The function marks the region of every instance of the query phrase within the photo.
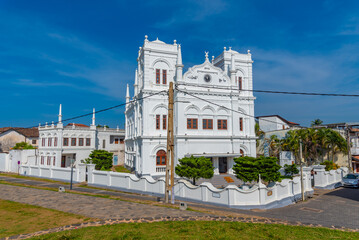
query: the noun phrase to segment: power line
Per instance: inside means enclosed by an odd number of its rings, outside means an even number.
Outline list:
[[[201,100],[206,102],[226,109],[243,115],[254,118],[255,119],[256,117],[252,115],[247,114],[243,112],[235,110],[219,104],[213,102],[194,95],[185,91],[181,90],[176,87],[176,90],[183,93],[187,94],[193,97]],[[261,119],[264,121],[273,123],[277,124],[279,123],[266,119]]]
[[[148,98],[153,96],[158,95],[162,93],[167,92],[167,90],[164,90],[141,98],[137,98],[132,100],[127,103],[124,103],[120,104],[110,107],[96,111],[95,110],[95,114],[98,113],[104,112],[106,111],[130,104],[134,102]],[[84,114],[69,118],[68,118],[61,121],[64,122],[80,118],[87,116],[89,116],[93,114],[93,112],[85,114]],[[26,128],[30,128],[39,127],[37,126],[34,126],[30,127],[24,127]],[[57,122],[59,121],[55,122],[53,123],[55,124],[59,123]],[[44,124],[40,124],[40,126],[42,125]]]
[[[359,97],[359,94],[352,94],[332,93],[323,93],[303,92],[299,92],[285,91],[265,90],[261,90],[251,89],[253,90],[247,89],[240,89],[232,87],[214,86],[203,86],[195,84],[187,83],[178,83],[175,85],[180,86],[190,86],[204,88],[208,89],[209,88],[225,90],[238,91],[256,92],[265,93],[282,94],[301,95],[320,96],[324,96],[343,97]]]

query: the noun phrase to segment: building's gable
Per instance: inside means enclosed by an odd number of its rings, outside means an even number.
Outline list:
[[[205,61],[203,64],[194,66],[188,69],[188,71],[184,74],[183,79],[184,82],[192,84],[218,86],[230,86],[230,79],[223,71],[223,70],[218,67],[216,67],[208,61]]]

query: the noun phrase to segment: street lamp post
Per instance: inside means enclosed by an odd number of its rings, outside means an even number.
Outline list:
[[[74,160],[72,157],[71,162],[71,171],[70,186],[70,190],[72,190],[73,180],[73,166]]]

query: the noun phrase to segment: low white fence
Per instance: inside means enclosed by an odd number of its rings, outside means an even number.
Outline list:
[[[313,166],[314,176],[314,187],[316,188],[333,189],[342,186],[342,178],[349,173],[348,168],[344,167],[342,167],[336,170],[325,171],[325,166],[323,165],[315,165],[317,166]]]
[[[299,177],[295,177],[293,180],[285,179],[281,182],[275,183],[272,187],[267,187],[261,183],[250,188],[239,188],[233,185],[230,185],[223,189],[217,189],[210,183],[203,183],[196,187],[186,180],[179,180],[174,189],[175,199],[179,199],[188,201],[201,202],[243,209],[264,208],[270,208],[286,206],[294,202],[301,197],[301,185]],[[88,184],[92,185],[119,189],[126,191],[163,196],[165,191],[165,183],[164,179],[155,180],[151,177],[147,176],[139,178],[132,174],[124,173],[98,171],[93,169],[93,165],[88,165]],[[310,168],[306,168],[304,175],[304,188],[307,195],[312,194],[313,190],[311,187],[310,172]]]
[[[30,176],[52,179],[56,180],[67,181],[69,182],[71,178],[71,168],[63,168],[47,166],[36,166],[22,165],[20,169],[20,174]],[[82,182],[86,180],[86,165],[84,164],[79,164],[78,168],[73,168],[73,181],[76,182]]]

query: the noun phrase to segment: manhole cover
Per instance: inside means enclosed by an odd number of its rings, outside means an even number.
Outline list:
[[[312,212],[319,213],[323,212],[323,210],[311,208],[305,207],[301,208],[300,209],[300,210]]]

